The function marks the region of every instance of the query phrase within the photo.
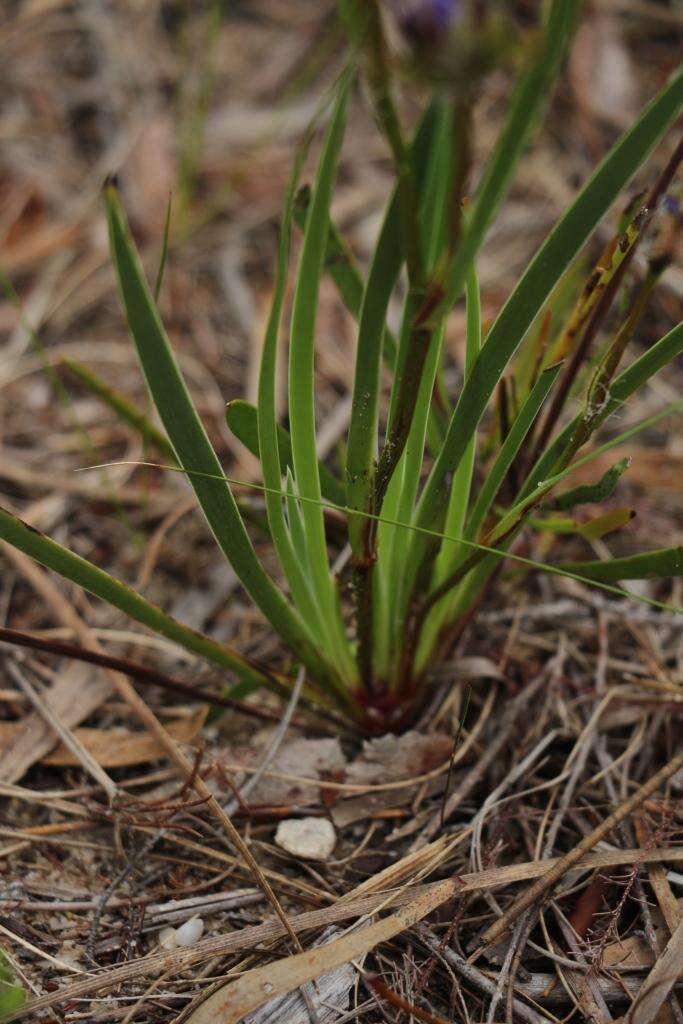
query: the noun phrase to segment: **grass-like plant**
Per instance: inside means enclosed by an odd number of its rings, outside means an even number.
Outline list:
[[[3,951],[0,948],[0,1019],[10,1022],[13,1016],[24,1004],[26,997],[26,992],[15,976],[13,971]]]
[[[625,558],[541,566],[518,553],[514,543],[522,530],[546,530],[597,538],[625,524],[632,513],[618,509],[581,522],[569,514],[575,506],[601,501],[612,492],[627,464],[621,462],[595,483],[561,490],[571,471],[648,425],[644,422],[593,450],[586,447],[605,420],[683,349],[681,324],[620,371],[622,357],[669,255],[666,247],[650,251],[647,276],[634,287],[613,328],[607,317],[641,240],[661,208],[682,154],[680,145],[645,197],[631,204],[571,308],[559,293],[579,252],[680,113],[683,102],[683,73],[679,70],[618,140],[531,259],[492,326],[483,330],[476,260],[556,79],[578,17],[579,0],[550,0],[542,26],[512,54],[519,68],[503,127],[471,195],[469,185],[477,81],[504,48],[505,26],[451,23],[446,44],[431,32],[413,33],[412,69],[423,75],[433,46],[434,92],[409,143],[395,103],[394,70],[378,0],[340,0],[340,14],[351,39],[351,60],[334,89],[313,186],[299,189],[301,167],[315,132],[300,147],[285,200],[273,299],[262,351],[257,407],[234,401],[227,408],[228,426],[261,460],[268,535],[280,562],[284,586],[269,576],[256,553],[237,500],[186,388],[131,236],[115,186],[107,185],[106,199],[112,254],[131,335],[164,433],[83,367],[79,377],[158,450],[166,464],[186,474],[217,543],[249,594],[291,655],[277,667],[262,666],[182,625],[102,570],[0,510],[0,537],[145,625],[229,671],[240,683],[289,693],[297,664],[306,667],[304,700],[370,730],[405,727],[422,702],[429,665],[443,656],[507,557],[513,564],[572,576],[621,594],[620,580],[683,575],[681,550],[663,549]],[[329,216],[350,94],[359,76],[363,78],[393,161],[395,182],[369,268],[362,274]],[[321,278],[329,273],[358,328],[353,400],[343,466],[320,465],[316,451],[315,378],[316,315]],[[449,313],[465,297],[466,355],[462,386],[454,397],[444,385],[444,336]],[[326,526],[326,506],[344,514],[350,558],[336,574]],[[281,334],[288,334],[288,428],[276,420],[275,384]],[[291,315],[284,326],[291,243],[297,223],[302,232]],[[389,302],[403,294],[403,317],[396,335],[386,325]],[[580,411],[567,417],[568,399]]]

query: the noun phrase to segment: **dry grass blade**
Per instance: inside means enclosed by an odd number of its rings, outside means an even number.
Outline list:
[[[93,756],[83,745],[75,734],[61,722],[59,718],[43,699],[17,665],[10,660],[7,665],[7,670],[22,691],[29,699],[40,716],[47,722],[74,757],[77,764],[80,763],[96,782],[101,785],[111,803],[115,801],[117,790],[116,785]]]
[[[643,984],[624,1019],[624,1024],[649,1024],[656,1019],[661,1007],[676,983],[683,975],[683,922],[681,922],[672,936],[662,955],[657,961]]]
[[[516,900],[500,918],[483,933],[481,940],[484,945],[489,945],[501,937],[522,914],[548,893],[550,889],[600,841],[639,807],[669,779],[683,767],[683,748],[679,753],[626,800],[598,826],[594,829],[564,857],[560,858],[549,871]]]
[[[247,1014],[255,1010],[272,998],[290,991],[341,965],[363,956],[376,946],[411,927],[455,893],[458,882],[449,879],[434,886],[394,914],[358,931],[354,931],[329,944],[249,972],[216,992],[203,1003],[188,1020],[188,1024],[237,1024]]]
[[[51,688],[46,698],[52,712],[57,715],[64,726],[72,728],[78,725],[94,711],[110,696],[112,688],[109,680],[96,677],[83,666],[75,666],[60,677]],[[12,783],[20,780],[26,771],[52,749],[58,741],[58,737],[42,716],[36,712],[28,716],[18,725],[16,733],[3,747],[0,757],[0,781]],[[4,543],[1,552],[52,609],[62,606],[66,615],[70,607],[62,601],[61,595],[46,573],[24,554]]]
[[[16,1021],[29,1018],[40,1010],[76,998],[97,992],[110,991],[119,985],[134,979],[164,972],[178,974],[193,965],[206,962],[215,957],[250,948],[288,933],[279,921],[271,920],[255,926],[205,939],[190,947],[169,952],[157,952],[87,977],[44,996],[29,1000],[16,1017]],[[533,861],[470,874],[425,886],[421,891],[423,896],[433,894],[438,890],[442,902],[458,895],[491,890],[515,882],[525,881],[546,873],[548,869],[560,862],[556,860]],[[408,889],[397,894],[367,896],[346,904],[341,901],[332,906],[291,917],[290,924],[298,933],[375,913],[381,907],[414,902],[415,890]],[[607,851],[589,855],[573,866],[576,870],[583,871],[616,866],[664,862],[683,863],[683,847],[666,847],[647,850],[634,849]],[[331,958],[335,943],[329,943],[327,956]],[[264,1002],[274,993],[264,993]],[[302,982],[294,981],[293,988]],[[349,953],[345,948],[342,957]]]
[[[468,891],[465,879],[455,878],[436,883],[397,912],[359,931],[354,931],[327,945],[251,971],[216,992],[200,1006],[188,1020],[188,1024],[237,1024],[247,1014],[257,1009],[270,999],[312,981],[321,974],[363,956],[378,945],[411,927],[453,896]]]

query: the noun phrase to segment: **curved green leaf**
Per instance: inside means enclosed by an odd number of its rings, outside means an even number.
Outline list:
[[[235,399],[227,404],[225,413],[227,426],[238,439],[253,455],[260,459],[260,450],[258,438],[258,414],[256,406],[242,399]],[[322,497],[336,505],[343,505],[345,501],[345,493],[343,484],[328,468],[323,462],[318,461]],[[283,471],[292,467],[291,440],[289,433],[281,424],[277,425],[277,440],[280,464]]]
[[[177,621],[123,583],[85,559],[64,547],[0,507],[0,538],[25,553],[47,568],[52,570],[123,612],[131,618],[188,650],[234,673],[242,680],[262,686],[273,686],[276,678],[234,651],[217,643]]]
[[[249,594],[271,624],[319,680],[325,680],[328,672],[310,643],[305,628],[298,615],[264,570],[255,553],[229,486],[221,479],[222,469],[195,408],[174,356],[127,227],[126,218],[115,188],[108,185],[105,195],[112,253],[129,327],[150,392],[180,465],[190,473],[189,479],[214,536]]]
[[[621,558],[612,558],[606,561],[593,561],[561,563],[558,568],[586,578],[587,580],[611,583],[623,580],[654,579],[683,576],[683,547],[675,547],[655,550]]]
[[[551,232],[531,262],[493,325],[455,408],[443,446],[430,475],[420,502],[418,522],[422,525],[430,524],[440,503],[444,481],[457,467],[505,368],[558,280],[598,223],[677,115],[683,105],[683,67],[644,111],[631,129],[622,136],[596,170],[573,203]],[[419,560],[417,552],[410,561]]]
[[[581,485],[557,495],[552,504],[557,510],[569,510],[577,505],[601,502],[605,500],[614,492],[620,478],[629,466],[631,461],[629,457],[620,460],[603,474],[602,478],[594,483]]]
[[[315,329],[319,291],[329,230],[329,210],[338,160],[344,135],[351,74],[345,74],[341,79],[338,95],[324,142],[312,198],[308,211],[292,309],[289,363],[289,416],[294,476],[299,497],[310,499],[303,504],[302,511],[307,546],[311,588],[318,602],[320,616],[330,644],[336,655],[336,663],[346,678],[354,680],[355,666],[341,618],[335,584],[330,572],[322,507],[314,503],[322,498],[316,448],[315,404]],[[277,458],[277,448],[272,444],[272,454]],[[262,456],[266,455],[261,437]]]

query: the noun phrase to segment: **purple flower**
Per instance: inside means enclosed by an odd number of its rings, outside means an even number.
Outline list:
[[[416,0],[401,20],[401,29],[408,40],[416,45],[435,45],[442,39],[453,21],[460,5],[458,0]]]

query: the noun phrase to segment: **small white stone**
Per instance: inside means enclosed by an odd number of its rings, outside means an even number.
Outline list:
[[[300,819],[290,819],[282,821],[278,826],[274,842],[289,853],[305,859],[326,860],[333,851],[336,841],[335,829],[330,821],[324,818],[309,817]]]
[[[178,946],[178,937],[175,927],[168,926],[161,929],[159,933],[159,943],[162,948],[168,951],[175,950]]]
[[[204,930],[204,924],[202,919],[198,916],[194,916],[176,929],[176,938],[178,946],[184,947],[194,945],[201,937]]]

